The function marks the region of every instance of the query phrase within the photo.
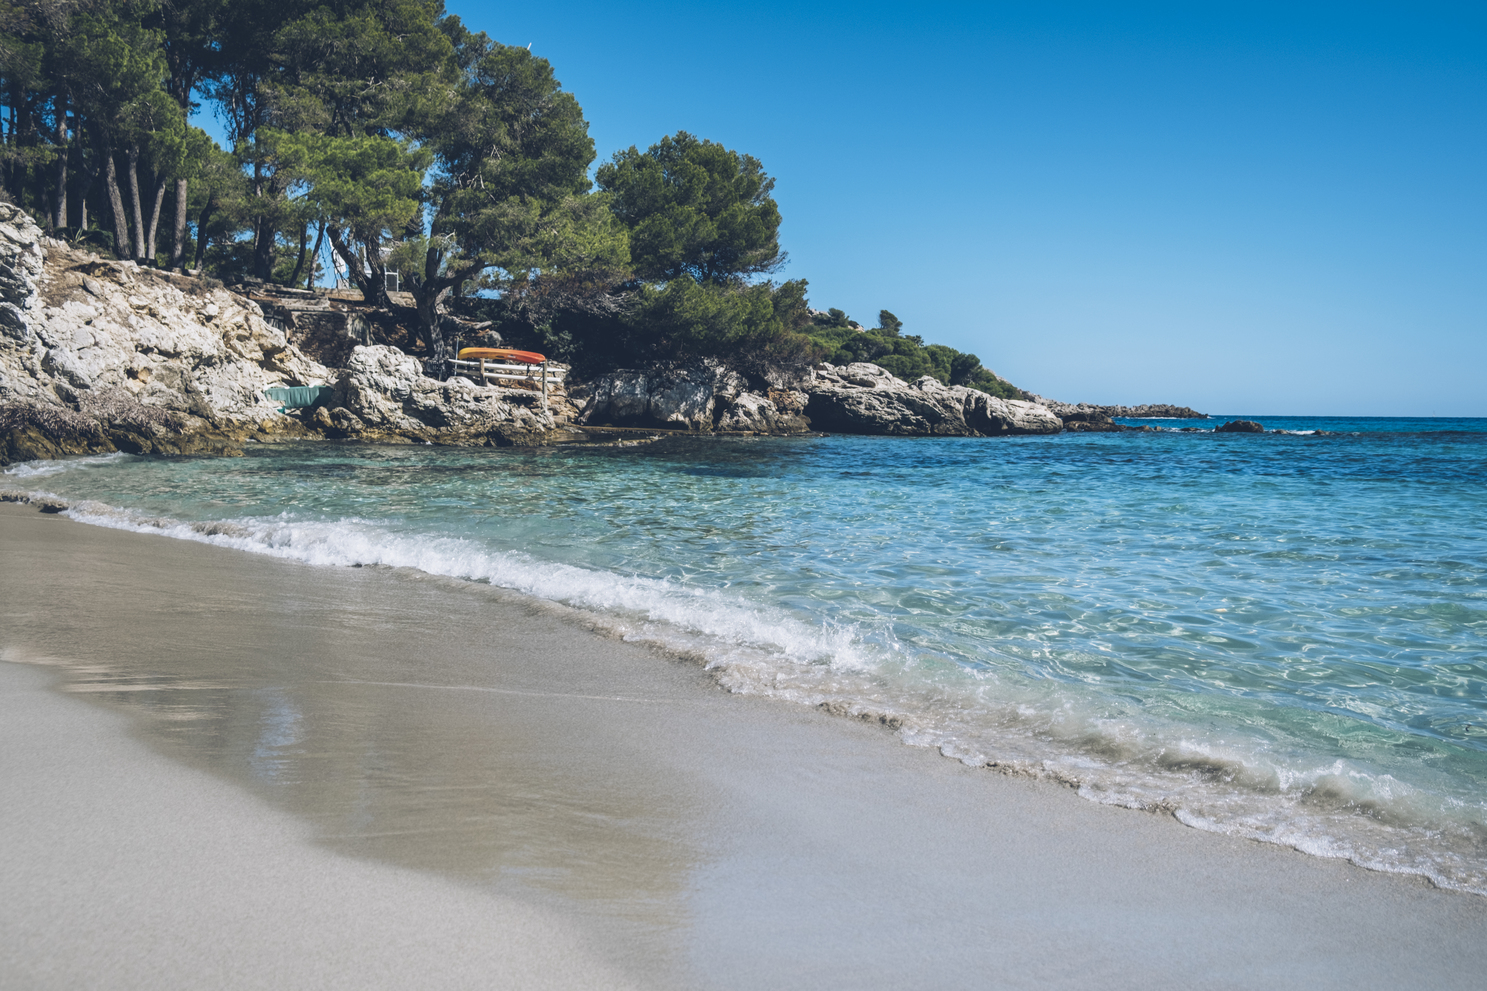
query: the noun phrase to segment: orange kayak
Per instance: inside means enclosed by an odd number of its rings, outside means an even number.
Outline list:
[[[544,355],[534,352],[501,348],[483,348],[473,347],[461,349],[458,353],[459,360],[508,360],[528,364],[542,364],[547,360]]]

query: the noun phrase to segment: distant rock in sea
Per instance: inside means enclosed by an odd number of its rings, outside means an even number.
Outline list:
[[[1241,419],[1227,422],[1215,428],[1215,432],[1238,433],[1264,433],[1265,429],[1262,424],[1255,421]]]
[[[1134,429],[1117,423],[1110,416],[1102,412],[1072,412],[1060,417],[1065,430],[1072,432],[1119,432]]]
[[[1135,406],[1109,405],[1098,405],[1083,403],[1072,404],[1050,399],[1034,394],[1027,394],[1028,399],[1049,409],[1066,422],[1072,419],[1076,422],[1086,422],[1079,418],[1092,414],[1099,414],[1109,418],[1156,418],[1179,419],[1206,419],[1207,415],[1187,407],[1167,404],[1146,404]]]

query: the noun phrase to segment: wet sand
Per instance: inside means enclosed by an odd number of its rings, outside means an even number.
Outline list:
[[[973,769],[901,743],[884,728],[722,691],[698,665],[593,633],[570,614],[482,586],[402,571],[318,568],[165,538],[111,531],[0,505],[0,658],[0,696],[0,988],[352,987],[967,988],[1477,988],[1487,967],[1487,898],[1437,890],[1425,882],[1187,829],[1168,817],[1096,806],[1061,788]]]

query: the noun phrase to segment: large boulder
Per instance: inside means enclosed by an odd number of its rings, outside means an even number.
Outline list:
[[[349,353],[345,368],[337,374],[329,407],[311,414],[311,421],[332,436],[348,436],[371,440],[427,440],[431,442],[469,444],[525,444],[542,442],[555,426],[551,411],[542,404],[540,394],[529,390],[482,387],[461,376],[443,382],[424,375],[421,361],[387,345],[357,345]]]
[[[968,425],[983,435],[990,436],[1017,434],[1042,434],[1057,433],[1062,427],[1061,420],[1045,407],[1028,401],[1003,399],[975,390],[967,389],[965,412]]]
[[[336,407],[346,410],[363,423],[382,428],[400,428],[410,419],[404,412],[404,405],[412,398],[423,371],[421,362],[395,348],[383,345],[356,346],[346,360],[346,366],[334,383]]]
[[[735,372],[715,363],[704,363],[694,366],[677,369],[669,375],[652,376],[649,394],[649,415],[661,425],[696,430],[711,429],[723,412],[748,386],[747,381]]]
[[[738,431],[773,434],[801,433],[810,429],[810,422],[803,414],[809,395],[800,391],[770,387],[765,394],[742,393],[724,411],[716,427],[723,431]]]
[[[44,268],[45,255],[40,242],[41,232],[28,215],[13,205],[0,203],[0,335],[9,339],[12,347],[27,347],[34,337],[27,311],[34,311],[40,304],[39,282]]]
[[[814,380],[809,386],[805,413],[815,429],[848,433],[923,436],[967,436],[1058,433],[1063,423],[1050,411],[1034,403],[1005,400],[965,386],[948,386],[927,375],[910,385],[875,364],[859,362],[843,366],[819,365]]]
[[[765,393],[751,392],[747,378],[712,360],[679,366],[619,370],[603,375],[573,392],[574,397],[584,402],[578,420],[590,426],[631,426],[706,431],[720,430],[791,434],[809,429],[809,422],[802,416],[805,394],[785,387],[769,387]],[[791,381],[783,372],[776,376],[781,381]]]
[[[1256,421],[1240,419],[1227,422],[1215,428],[1215,432],[1232,433],[1265,433],[1265,427]]]

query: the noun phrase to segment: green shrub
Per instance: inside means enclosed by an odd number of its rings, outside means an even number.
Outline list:
[[[826,353],[826,360],[839,365],[855,362],[872,362],[910,383],[927,374],[948,385],[965,385],[1003,398],[1021,399],[1022,391],[982,366],[977,356],[937,344],[925,345],[921,336],[902,334],[903,322],[888,310],[880,311],[878,328],[859,329],[841,309],[832,309],[814,314],[804,333]]]

